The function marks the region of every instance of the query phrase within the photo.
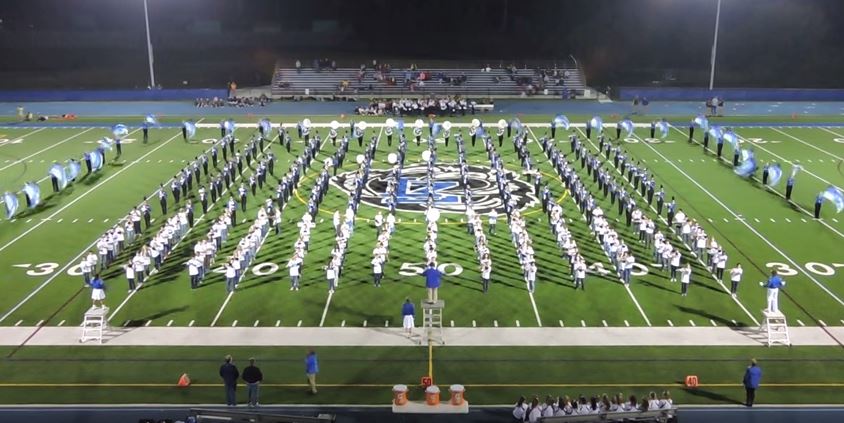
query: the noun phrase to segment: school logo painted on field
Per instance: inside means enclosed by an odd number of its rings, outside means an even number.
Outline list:
[[[465,197],[458,165],[437,165],[435,169],[432,190],[435,206],[442,212],[465,213]],[[397,210],[423,213],[425,210],[429,194],[426,178],[427,172],[426,166],[418,165],[405,166],[397,186]],[[476,213],[487,213],[493,209],[503,212],[503,203],[498,192],[495,173],[490,167],[469,165],[468,170],[468,180]],[[390,172],[386,169],[372,169],[368,180],[362,191],[361,202],[371,206],[387,209],[385,200]],[[524,209],[534,206],[539,201],[533,193],[533,186],[515,173],[507,171],[507,177],[510,182],[511,193],[517,209]],[[350,194],[354,191],[354,180],[356,172],[352,171],[339,174],[331,179],[331,184]]]

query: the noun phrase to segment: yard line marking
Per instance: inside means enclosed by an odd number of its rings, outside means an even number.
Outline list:
[[[692,327],[696,327],[696,324],[693,322],[695,321],[689,320],[689,322]]]
[[[807,223],[807,220],[805,218],[801,218],[802,222]]]
[[[232,292],[229,292],[224,302],[222,307],[220,308],[211,323],[210,326],[214,327],[216,323],[220,317],[225,307],[231,299],[232,295],[233,295],[234,291],[230,291]]]
[[[725,218],[723,218],[724,222],[729,222],[729,219]]]
[[[674,325],[672,321],[671,320],[667,320],[668,324],[672,327],[674,327]]]
[[[387,327],[389,327],[389,320],[386,320],[384,325],[385,329]]]
[[[828,326],[827,325],[823,320],[818,320],[819,324],[824,327]]]
[[[132,320],[126,320],[122,326],[125,327],[127,327],[131,321]]]
[[[498,327],[498,323],[497,320],[494,320],[494,327]],[[843,320],[842,322],[844,322]]]
[[[606,321],[607,320],[602,320],[602,323],[604,327],[608,327],[608,325]]]
[[[61,218],[57,220],[57,223],[61,223],[63,220],[63,218]]]
[[[192,327],[194,325],[195,321],[196,320],[191,320],[188,325],[188,327]]]
[[[535,315],[536,320],[539,327],[542,327],[542,323],[539,315],[538,310],[533,293],[533,292],[528,291],[531,302]]]
[[[329,291],[328,297],[325,305],[319,325],[319,327],[323,327],[324,323],[331,300],[333,296],[334,291]]]
[[[152,321],[153,320],[147,320],[145,324],[144,325],[145,327],[149,327]]]
[[[131,168],[131,164],[120,169],[90,189],[82,193],[67,204],[47,217],[49,218],[53,218],[85,197],[112,179],[116,177],[125,171]],[[42,221],[0,247],[0,253],[36,229],[41,226],[44,222]],[[159,149],[165,146],[181,134],[177,134],[155,148],[146,153],[143,157],[150,155]],[[90,246],[85,248],[86,251],[91,248]],[[56,273],[59,274],[64,271],[64,269]],[[96,242],[96,241],[91,244],[92,247]],[[74,260],[78,259],[79,255]]]
[[[708,222],[712,223],[714,221],[710,218],[707,218]]]
[[[841,319],[840,321],[842,324],[843,326],[844,324],[844,319]]]
[[[16,164],[26,161],[39,154],[56,147],[77,137],[95,128],[89,128],[85,130],[56,143],[53,143],[46,147],[38,151],[20,159],[16,160],[5,166],[0,169],[2,171]]]
[[[564,324],[562,320],[559,320],[559,323],[560,327],[564,327]]]
[[[347,321],[343,320],[341,322],[341,327],[345,327],[346,322]]]
[[[106,223],[110,220],[107,218],[105,218],[103,222],[104,223]]]
[[[301,327],[302,323],[302,320],[299,320],[297,324],[297,327]],[[365,324],[365,321],[364,322]]]
[[[170,319],[166,325],[167,327],[171,327],[173,322],[172,318],[171,321]]]
[[[743,224],[762,240],[772,249],[778,253],[794,267],[801,271],[813,282],[826,293],[837,301],[840,305],[844,306],[844,301],[832,292],[789,256],[787,255],[753,227],[745,221],[742,221]],[[737,217],[737,213],[731,209],[724,203],[697,181],[676,165],[672,164],[673,167],[687,178],[702,191],[731,214]],[[643,144],[660,156],[665,157],[660,151],[647,143]]]
[[[515,322],[517,327],[520,327],[520,322],[519,320],[515,320],[517,321]],[[453,326],[453,320],[452,322],[452,328]]]
[[[776,222],[774,218],[770,218],[770,221],[774,223]]]
[[[789,218],[785,218],[785,219],[787,223],[791,223],[791,220]]]
[[[474,320],[472,320],[472,326],[474,327],[478,326],[476,324],[476,321]]]
[[[754,220],[756,223],[760,223],[760,220],[758,218],[754,218]]]
[[[34,219],[31,218],[29,219],[24,223],[29,223]]]
[[[732,319],[731,321],[733,326],[737,326],[738,324],[736,320]]]
[[[837,223],[838,223],[838,219],[836,218],[832,218],[833,221]]]
[[[23,322],[23,320],[18,320],[20,321],[16,322],[14,326],[16,327],[20,326]]]
[[[363,323],[363,327],[367,327],[367,320],[364,320]],[[300,322],[301,324],[301,321]]]
[[[256,320],[254,324],[253,323],[253,327],[257,327],[259,324],[259,320]]]
[[[583,320],[581,320],[581,325],[582,327],[586,327],[586,322]]]
[[[280,319],[279,321],[278,319],[275,324],[275,327],[279,327],[281,323]]]
[[[62,322],[61,320],[57,326],[61,327],[62,326],[63,326],[66,321],[67,320],[62,320]],[[841,322],[844,323],[844,321]]]
[[[801,320],[798,319],[796,320],[798,324],[802,327],[806,326],[805,325]]]
[[[712,319],[710,319],[710,321],[711,325],[715,327],[716,326],[717,326],[716,322]]]
[[[624,323],[626,327],[630,327],[630,325],[628,321],[626,320],[624,320]]]
[[[234,320],[231,326],[232,327],[236,327],[238,322],[238,320]]]

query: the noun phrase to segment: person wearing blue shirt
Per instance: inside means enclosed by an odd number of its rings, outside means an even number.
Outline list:
[[[759,387],[762,375],[761,367],[758,367],[756,359],[751,359],[751,365],[746,370],[744,375],[743,382],[746,392],[746,400],[745,405],[748,407],[752,407],[755,400],[755,391]]]
[[[314,350],[310,350],[307,355],[305,360],[306,370],[306,374],[308,379],[309,385],[309,393],[313,394],[317,394],[316,381],[316,376],[319,371],[318,361],[317,356]]]
[[[415,324],[414,318],[415,314],[415,309],[413,304],[410,299],[411,298],[406,298],[406,300],[402,306],[403,326],[408,336],[412,336],[412,329],[414,328]]]
[[[436,267],[436,262],[430,262],[427,268],[423,271],[422,275],[426,278],[426,287],[428,291],[428,303],[435,303],[437,300],[437,292],[439,287],[441,283],[442,273]]]
[[[93,301],[93,308],[99,307],[104,308],[103,301],[106,297],[105,296],[105,284],[98,273],[94,278],[90,283],[90,285],[92,288],[92,292],[91,297]]]
[[[777,274],[776,270],[773,270],[770,277],[767,282],[760,282],[760,286],[767,288],[767,307],[766,312],[775,313],[779,313],[778,304],[778,296],[779,290],[785,286],[785,281]]]

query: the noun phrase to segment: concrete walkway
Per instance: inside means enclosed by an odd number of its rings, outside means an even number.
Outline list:
[[[706,327],[610,327],[606,328],[443,328],[447,346],[756,346],[763,345],[765,337],[752,328]],[[136,328],[109,328],[102,345],[115,346],[389,346],[417,346],[421,337],[407,338],[401,328],[221,328],[199,327],[140,327]],[[0,327],[0,345],[7,346],[63,346],[80,345],[81,328],[44,326],[40,330],[36,327]],[[790,328],[791,341],[794,346],[838,346],[836,339],[844,340],[844,326],[832,327],[800,327]],[[83,345],[98,345],[92,341]],[[416,329],[416,334],[420,334],[422,329]]]

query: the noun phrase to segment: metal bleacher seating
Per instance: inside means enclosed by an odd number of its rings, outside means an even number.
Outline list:
[[[484,97],[490,98],[500,96],[520,96],[525,90],[525,84],[519,85],[504,68],[492,68],[487,72],[479,67],[470,69],[452,67],[418,68],[431,76],[422,86],[417,85],[412,89],[405,82],[406,70],[394,68],[388,75],[395,78],[394,84],[374,79],[375,71],[369,67],[362,81],[358,81],[359,68],[339,68],[335,70],[324,69],[318,72],[310,66],[302,68],[299,72],[293,67],[283,67],[277,64],[272,81],[272,95],[282,97],[317,98],[333,96],[344,97],[388,97],[393,98],[416,97],[431,95],[458,95],[477,98]],[[558,68],[560,76],[567,73],[569,77],[563,78],[560,85],[550,83],[536,92],[537,96],[545,96],[559,97],[565,92],[571,94],[580,94],[586,87],[584,75],[577,67]],[[520,78],[529,77],[532,84],[537,87],[540,78],[533,68],[519,68],[515,77]],[[465,76],[466,80],[459,85],[438,81],[437,76],[441,74],[452,79]],[[349,85],[346,89],[341,91],[340,86],[343,80],[348,81]]]

